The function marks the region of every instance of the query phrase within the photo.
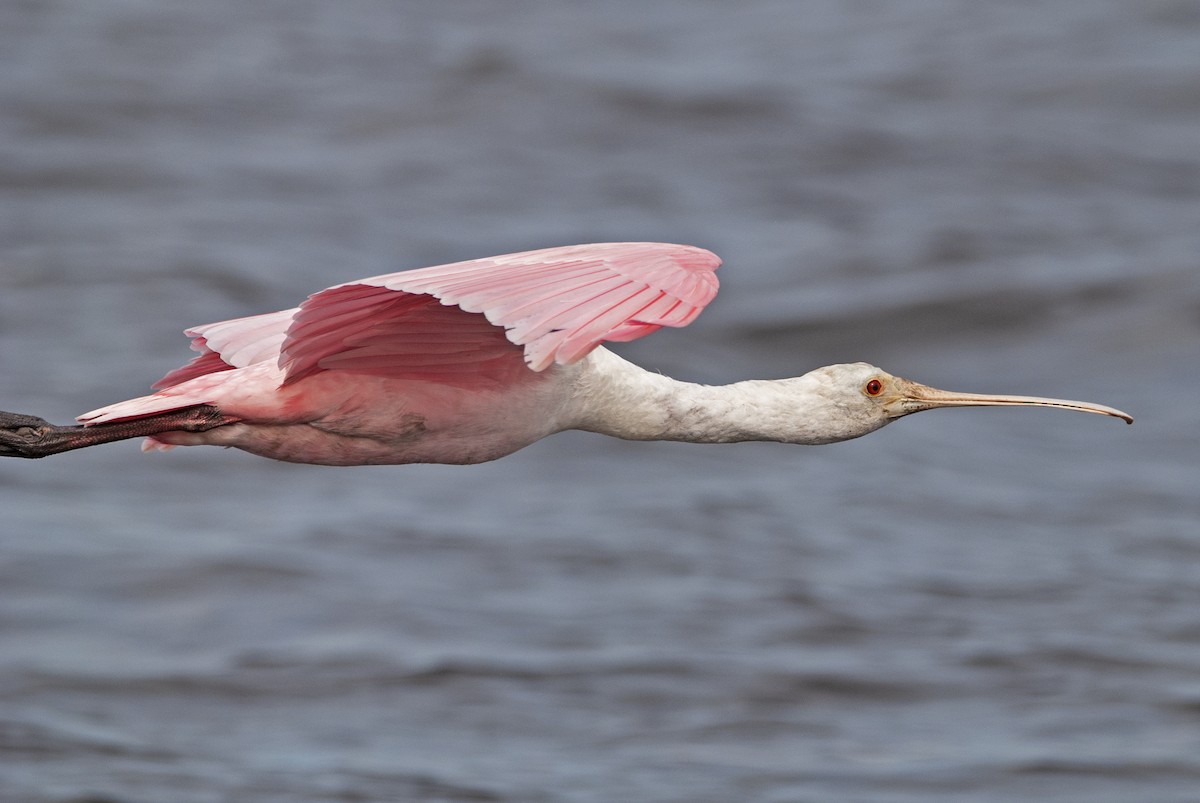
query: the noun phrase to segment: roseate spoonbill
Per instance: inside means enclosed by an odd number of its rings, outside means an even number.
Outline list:
[[[1102,405],[1056,399],[946,392],[897,377],[865,363],[830,365],[793,378],[709,386],[677,381],[635,366],[600,346],[603,341],[629,341],[666,326],[688,325],[717,293],[718,256],[697,247],[652,243],[611,243],[552,248],[395,273],[338,285],[314,294],[294,309],[204,325],[187,331],[199,356],[157,382],[154,393],[84,413],[78,426],[56,426],[32,416],[0,412],[0,455],[36,457],[142,435],[145,450],[204,444],[231,446],[278,460],[323,464],[477,463],[502,457],[555,432],[576,428],[634,440],[668,440],[715,443],[759,440],[821,445],[865,435],[906,414],[940,407],[996,405],[1054,407],[1133,419],[1125,413]]]

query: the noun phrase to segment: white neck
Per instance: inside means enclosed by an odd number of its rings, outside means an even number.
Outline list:
[[[682,382],[643,369],[600,347],[591,352],[577,379],[567,427],[633,440],[669,440],[702,443],[724,443],[746,441],[773,441],[806,444],[828,443],[855,437],[875,428],[831,425],[832,402],[823,394],[821,384],[808,377],[773,380],[749,380],[719,387]]]

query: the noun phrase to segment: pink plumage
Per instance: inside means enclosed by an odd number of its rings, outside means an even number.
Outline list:
[[[509,353],[496,345],[498,335],[523,348],[525,363],[534,371],[544,371],[551,363],[573,364],[603,341],[627,342],[666,326],[686,326],[718,292],[715,271],[721,260],[713,253],[693,246],[653,243],[606,243],[542,249],[387,274],[338,285],[314,294],[298,308],[199,326],[186,330],[200,356],[156,382],[155,389],[167,388],[207,373],[278,359],[289,384],[322,368],[406,376],[412,371],[426,375],[458,366],[463,373]],[[428,308],[436,301],[457,311],[442,315]],[[485,321],[461,313],[480,313]]]
[[[449,264],[359,280],[315,294],[300,306],[281,349],[290,381],[321,366],[322,361],[344,350],[347,339],[360,341],[356,348],[406,351],[405,340],[416,335],[400,325],[374,337],[370,330],[389,316],[375,313],[396,304],[395,294],[424,296],[468,313],[481,313],[493,326],[501,327],[510,343],[524,347],[525,360],[531,370],[542,371],[552,363],[572,364],[604,341],[629,341],[665,326],[686,326],[718,292],[715,270],[721,262],[713,253],[690,246],[649,243],[611,243],[553,248]],[[482,346],[488,344],[491,334],[481,328],[472,334]]]
[[[525,386],[550,367],[576,364],[604,341],[629,341],[667,326],[683,326],[691,322],[717,293],[718,256],[693,246],[651,243],[608,243],[543,249],[388,274],[337,285],[312,295],[297,308],[189,328],[197,358],[158,381],[155,394],[110,405],[78,417],[88,425],[139,418],[200,404],[214,405],[239,418],[264,424],[294,420],[302,409],[314,416],[341,401],[336,396],[406,393],[411,397],[431,390],[422,383],[437,383],[465,394]],[[469,397],[435,402],[470,407]],[[343,378],[336,382],[317,378],[332,371]]]

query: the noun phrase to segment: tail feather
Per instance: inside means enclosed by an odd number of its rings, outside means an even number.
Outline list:
[[[137,419],[199,405],[212,403],[210,398],[188,395],[168,395],[159,393],[127,400],[119,402],[87,412],[77,417],[78,422],[88,425]]]

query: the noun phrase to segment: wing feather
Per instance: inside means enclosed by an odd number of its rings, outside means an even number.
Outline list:
[[[718,285],[714,272],[721,262],[712,252],[689,246],[651,243],[608,243],[531,251],[385,275],[353,283],[384,288],[402,293],[429,295],[469,313],[478,313],[506,331],[509,342],[522,347],[528,367],[539,372],[554,363],[566,364],[576,361],[604,340],[628,340],[647,334],[663,326],[682,326],[693,320],[716,293]],[[291,344],[298,333],[290,332],[284,347],[285,359],[291,360]],[[312,366],[293,362],[288,374],[310,370]],[[319,307],[321,293],[305,302]]]
[[[186,330],[185,334],[193,338],[192,349],[201,353],[187,364],[170,372],[152,386],[157,391],[202,375],[277,359],[289,325],[297,309],[293,309],[206,324]]]
[[[609,243],[544,249],[388,274],[336,286],[315,294],[295,309],[202,325],[187,331],[199,356],[155,383],[158,390],[202,375],[277,360],[289,383],[322,369],[448,381],[509,378],[517,371],[541,371],[553,364],[571,364],[604,341],[630,341],[665,326],[682,326],[692,321],[718,291],[714,272],[721,262],[712,252],[690,246],[650,243]]]

